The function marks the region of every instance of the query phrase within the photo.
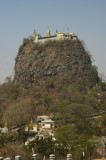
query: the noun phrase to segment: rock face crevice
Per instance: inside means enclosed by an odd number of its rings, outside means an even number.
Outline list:
[[[17,56],[15,60],[15,72],[14,81],[20,83],[26,83],[27,85],[31,85],[32,83],[36,83],[36,81],[41,80],[49,79],[51,77],[59,75],[59,74],[68,73],[69,76],[73,76],[78,77],[85,78],[90,74],[91,62],[90,57],[79,40],[75,41],[69,40],[61,41],[49,41],[44,43],[38,44],[40,43],[33,43],[31,42],[23,43],[19,49],[18,55]]]

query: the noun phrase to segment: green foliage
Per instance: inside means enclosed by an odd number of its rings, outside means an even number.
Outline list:
[[[11,85],[11,89],[10,87],[8,91],[9,97],[10,97],[14,100],[18,100],[17,99],[20,94],[20,89],[19,85],[13,85],[12,87]]]
[[[28,38],[24,38],[23,41],[23,46],[24,46],[28,45],[26,44],[29,43],[29,39]]]
[[[100,136],[100,138],[103,134],[102,129],[103,128],[95,124],[93,127],[93,134],[96,136]]]
[[[89,106],[93,106],[91,107],[98,110],[102,104],[102,98],[100,94],[100,88],[96,87],[91,89],[86,97],[86,104],[91,105]]]
[[[42,155],[42,157],[47,156],[45,157],[49,157],[50,154],[54,154],[55,152],[56,157],[66,156],[66,155],[68,151],[64,146],[65,145],[60,144],[56,141],[53,141],[51,138],[51,137],[44,139],[42,139],[44,138],[40,139],[37,138],[35,141],[31,142],[30,143],[28,147],[31,152],[32,148],[34,149],[35,153]]]
[[[82,134],[86,134],[88,135],[92,133],[91,128],[91,121],[89,117],[89,114],[90,116],[92,111],[91,107],[88,106],[84,104],[73,104],[71,108],[71,112],[72,116],[71,119],[72,121],[75,125],[77,129],[78,133]]]
[[[5,134],[0,135],[0,147],[6,146],[4,145],[11,142],[16,142],[17,138],[17,134],[13,132],[9,132],[11,133]]]
[[[72,141],[77,137],[77,134],[76,134],[74,126],[70,125],[67,125],[63,126],[57,129],[55,133],[55,136],[59,143],[64,144],[62,145],[68,146],[71,142]]]
[[[67,104],[65,103],[60,103],[58,107],[58,112],[62,113],[63,112],[64,112],[65,107],[66,109]]]
[[[99,76],[98,78],[98,74],[97,67],[96,66],[92,66],[90,71],[91,73],[89,78],[91,83],[93,84],[91,85],[94,85],[100,81]]]
[[[27,97],[27,98],[21,100],[17,102],[15,102],[9,105],[3,114],[3,122],[8,122],[8,127],[10,127],[23,124],[24,123],[26,123],[31,119],[33,111],[33,106],[31,104],[32,99],[31,99]]]
[[[23,141],[24,142],[25,141],[25,137],[23,133],[22,128],[19,128],[17,132],[18,132],[18,139],[19,141]]]
[[[99,94],[100,90],[98,87],[95,87],[91,89],[89,95],[93,96],[98,97],[98,92]]]
[[[84,101],[84,97],[80,95],[76,95],[78,96],[72,96],[71,99],[71,103],[83,103]]]
[[[46,96],[44,99],[44,104],[47,109],[49,108],[52,98],[50,96]]]
[[[0,135],[0,147],[3,147],[5,142],[5,137],[6,139],[5,135]]]
[[[49,157],[49,155],[54,153],[55,146],[55,142],[50,139],[52,138],[49,138],[45,139],[39,139],[41,140],[37,139],[29,144],[30,149],[29,147],[30,151],[32,148],[35,150],[35,153],[39,153],[43,156]]]
[[[82,134],[77,134],[76,131],[75,127],[71,125],[67,125],[63,126],[57,129],[55,135],[58,141],[58,144],[64,145],[64,147],[67,146],[68,151],[66,152],[71,152],[73,156],[73,157],[78,159],[79,156],[79,160],[82,156],[82,152],[85,151],[86,157],[86,158],[89,157],[89,156],[93,151],[95,148],[94,144],[91,140],[90,142],[91,137],[90,135]]]
[[[106,112],[102,117],[102,126],[104,135],[106,136]]]
[[[105,102],[98,107],[98,111],[102,111],[100,110],[105,111],[106,111],[106,102]]]
[[[27,45],[31,40],[27,39],[29,38],[24,38],[23,41],[22,45],[20,45],[19,52],[20,53],[23,49],[23,47]]]
[[[76,87],[78,91],[83,91],[85,87],[85,86],[84,82],[80,81],[79,80],[76,84]]]
[[[47,88],[54,88],[54,81],[50,79],[48,80],[46,80],[44,84],[45,84]]]
[[[95,151],[95,145],[91,140],[90,138],[92,137],[85,135],[79,135],[77,141],[72,145],[71,150],[72,153],[74,158],[79,159],[77,158],[82,159],[83,157],[82,156],[82,152],[85,152],[85,158],[88,158],[91,154],[92,156],[94,149]]]
[[[104,91],[106,90],[106,83],[101,81],[100,84],[101,89]]]

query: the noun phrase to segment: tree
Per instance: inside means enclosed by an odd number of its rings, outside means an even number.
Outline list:
[[[20,90],[18,83],[17,85],[12,85],[11,89],[10,87],[8,91],[10,97],[15,100],[17,100],[18,96],[19,96]]]
[[[32,99],[28,98],[24,99],[23,99],[17,102],[15,102],[9,105],[5,111],[4,112],[2,121],[5,122],[9,123],[8,124],[8,128],[9,127],[17,125],[20,125],[24,123],[26,123],[31,119],[33,112],[33,107],[31,103],[32,101]]]
[[[102,103],[102,96],[98,93],[100,93],[100,88],[96,87],[95,87],[91,89],[86,97],[86,104],[91,106],[95,109],[97,109]]]
[[[75,139],[77,136],[74,126],[70,125],[66,125],[64,126],[63,126],[57,129],[55,133],[55,136],[58,142],[66,146],[70,145],[71,144],[74,139],[75,141]]]
[[[83,134],[91,134],[92,130],[91,132],[91,121],[90,116],[92,112],[91,106],[90,108],[88,105],[82,104],[72,104],[71,107],[71,111],[70,111],[72,116],[71,117],[71,121],[75,124],[76,130],[77,128],[78,133]]]
[[[56,138],[59,146],[62,145],[60,146],[64,146],[64,148],[67,148],[67,153],[71,152],[74,158],[76,159],[80,158],[78,159],[82,158],[82,152],[84,151],[86,154],[86,158],[89,157],[90,153],[91,155],[95,147],[93,142],[89,139],[91,139],[91,136],[90,135],[82,134],[77,134],[75,127],[71,125],[66,125],[64,126],[63,126],[57,129],[55,135]]]
[[[104,136],[106,136],[106,112],[102,117],[102,129],[103,127]]]
[[[54,153],[55,143],[55,142],[50,139],[52,138],[48,138],[44,139],[43,138],[39,140],[38,137],[37,139],[29,144],[30,150],[32,150],[32,147],[34,149],[36,153],[39,153],[43,156],[47,156],[47,158],[50,154]]]
[[[47,110],[48,110],[48,109],[50,106],[52,98],[50,96],[46,96],[45,98],[44,96],[44,104]]]
[[[92,66],[90,70],[91,73],[89,78],[91,83],[93,84],[91,85],[94,85],[100,81],[98,74],[97,67],[98,66]]]
[[[106,83],[101,81],[100,84],[101,89],[104,91],[106,90]]]

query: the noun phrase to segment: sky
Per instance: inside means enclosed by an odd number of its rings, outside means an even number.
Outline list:
[[[89,51],[92,56],[93,65],[97,65],[99,74],[106,80],[106,0],[0,0],[0,84],[4,83],[7,76],[14,77],[14,73],[15,59],[18,53],[19,47],[22,43],[23,39],[28,37],[29,35],[33,33],[35,27],[36,32],[44,36],[45,36],[49,27],[51,35],[55,35],[56,29],[60,32],[68,32],[75,33],[79,39],[84,41],[86,50]]]

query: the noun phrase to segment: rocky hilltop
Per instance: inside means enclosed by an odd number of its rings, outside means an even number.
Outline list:
[[[87,80],[90,74],[91,62],[90,57],[86,51],[80,40],[64,40],[54,41],[50,41],[43,43],[34,43],[30,41],[25,39],[22,45],[20,46],[18,54],[15,60],[15,74],[14,81],[20,83],[30,86],[32,83],[41,82],[52,77],[58,77],[61,75],[65,74],[70,78],[74,76],[74,77]]]
[[[96,152],[96,149],[98,152],[98,147],[96,144],[100,142],[99,149],[102,143],[101,149],[103,150],[103,143],[101,141],[106,133],[106,84],[99,78],[96,66],[92,66],[90,55],[88,54],[80,40],[57,40],[47,41],[43,43],[34,43],[32,40],[24,39],[23,44],[20,46],[18,54],[16,58],[15,67],[15,72],[14,81],[12,81],[10,77],[7,77],[6,82],[0,86],[0,130],[4,132],[0,135],[0,152],[3,157],[4,150],[11,159],[17,154],[22,156],[24,160],[30,160],[32,153],[32,148],[39,154],[39,160],[44,158],[44,154],[47,158],[56,148],[56,155],[57,159],[61,159],[65,157],[66,153],[68,153],[69,149],[73,156],[73,160],[81,159],[84,148],[87,148],[87,151],[85,155],[87,159],[92,158],[86,156],[88,155],[96,157],[104,156]],[[52,126],[52,123],[46,123],[45,119],[44,123],[42,134],[40,130],[40,133],[45,136],[41,139],[38,138],[32,141],[33,137],[36,137],[35,128],[37,131],[38,126],[35,122],[38,116],[43,116],[41,115],[46,115],[51,117],[55,123],[55,127],[51,131],[52,131],[50,135],[50,129],[48,126]],[[29,142],[30,137],[32,137],[31,141],[26,147],[25,142]],[[56,141],[51,140],[53,134],[54,134]],[[7,132],[7,128],[8,126],[8,134],[3,131]],[[44,127],[46,128],[44,134]],[[58,146],[56,145],[58,142]],[[39,135],[39,129],[38,132]]]

